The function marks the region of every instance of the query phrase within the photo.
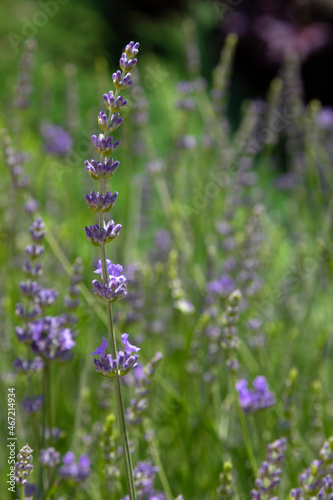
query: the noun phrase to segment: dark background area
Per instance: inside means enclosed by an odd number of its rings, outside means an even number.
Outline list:
[[[184,63],[179,53],[172,51],[172,44],[166,43],[162,36],[159,38],[154,29],[141,30],[142,25],[155,26],[173,23],[181,17],[191,16],[196,20],[200,47],[202,49],[203,75],[209,80],[214,65],[217,61],[227,32],[235,32],[241,37],[236,55],[234,77],[240,82],[242,97],[253,97],[264,96],[269,83],[277,73],[287,51],[297,50],[301,58],[306,102],[316,97],[320,99],[324,105],[333,105],[333,2],[298,0],[285,1],[281,0],[243,0],[211,1],[203,2],[174,0],[170,1],[140,1],[126,0],[116,4],[105,0],[98,2],[88,1],[92,7],[97,9],[108,25],[112,25],[112,36],[105,37],[105,49],[110,54],[120,52],[124,39],[132,36],[136,29],[140,36],[140,43],[149,45],[152,50],[165,58],[174,57],[181,73]],[[208,23],[202,18],[202,5],[210,6],[214,13],[215,19]]]

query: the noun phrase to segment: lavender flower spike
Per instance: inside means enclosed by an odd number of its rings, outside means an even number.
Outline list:
[[[62,477],[65,479],[73,481],[75,483],[80,483],[89,476],[91,471],[90,466],[90,461],[89,457],[85,454],[80,455],[77,462],[75,462],[75,454],[70,451],[63,456],[62,460],[63,464],[60,468],[58,472],[60,477]]]
[[[283,463],[287,447],[287,440],[283,437],[268,445],[267,450],[267,461],[262,462],[261,466],[258,472],[258,476],[255,481],[256,489],[251,490],[251,498],[254,500],[260,500],[269,496],[270,499],[275,498],[273,494],[280,482],[281,472],[281,467]]]
[[[92,281],[93,287],[93,291],[97,297],[107,302],[111,303],[123,298],[127,295],[126,286],[126,277],[121,274],[122,270],[122,266],[118,264],[113,264],[107,259],[108,282],[100,284],[97,279]],[[102,270],[101,261],[99,261],[98,268],[94,272],[102,274]]]
[[[48,447],[50,448],[40,450],[40,462],[43,467],[52,468],[53,468],[60,463],[60,453],[56,451],[54,447]]]
[[[15,464],[16,481],[21,488],[27,483],[27,478],[33,470],[33,466],[31,463],[33,458],[32,454],[33,450],[32,450],[27,443],[20,451],[17,456],[17,461]]]
[[[130,70],[136,65],[139,44],[130,41],[121,56],[118,70],[112,76],[115,90],[103,95],[104,104],[108,111],[101,110],[98,115],[98,125],[103,132],[97,136],[93,134],[92,139],[96,152],[100,155],[99,160],[85,161],[86,169],[90,176],[98,182],[98,192],[92,191],[89,195],[85,193],[85,199],[90,209],[98,213],[98,223],[84,229],[89,242],[99,247],[101,260],[95,273],[101,274],[101,281],[93,280],[93,292],[97,297],[105,302],[108,322],[108,332],[111,343],[111,354],[106,354],[107,343],[104,337],[102,344],[93,354],[100,358],[94,360],[96,370],[104,376],[114,379],[118,416],[121,423],[121,435],[124,454],[127,486],[130,500],[136,500],[136,496],[130,448],[126,434],[125,414],[122,399],[119,376],[124,375],[137,365],[138,353],[138,348],[130,344],[127,334],[123,334],[121,339],[125,347],[125,351],[117,351],[115,334],[113,325],[111,304],[127,295],[126,286],[126,277],[122,274],[122,266],[112,263],[106,259],[106,245],[118,236],[121,228],[120,224],[115,224],[113,220],[106,222],[105,213],[112,209],[115,203],[118,193],[107,192],[106,179],[112,176],[119,165],[119,162],[107,157],[111,155],[120,144],[119,140],[113,141],[113,137],[109,134],[118,128],[123,120],[121,113],[123,107],[127,104],[127,100],[118,91],[129,87],[132,83]]]
[[[118,236],[122,226],[121,224],[115,224],[113,220],[112,220],[107,223],[103,222],[103,228],[102,230],[98,224],[90,226],[90,228],[86,227],[84,228],[88,241],[97,246],[103,245],[104,244],[110,242]]]
[[[254,379],[253,384],[254,389],[248,389],[248,383],[246,379],[239,379],[235,387],[239,394],[239,401],[242,408],[245,413],[252,413],[261,409],[271,406],[275,404],[275,397],[269,390],[266,378],[262,376],[259,376]]]
[[[128,339],[129,335],[125,333],[121,335],[121,340],[125,347],[125,352],[121,351],[117,351],[116,359],[113,359],[111,354],[106,355],[107,342],[104,337],[101,345],[91,354],[99,356],[100,360],[95,358],[94,362],[96,366],[96,371],[109,378],[113,378],[117,373],[120,375],[124,375],[137,366],[138,354],[136,354],[141,348],[131,345]]]
[[[98,180],[104,178],[108,178],[112,176],[119,165],[119,161],[113,162],[112,158],[104,159],[104,163],[99,162],[93,159],[90,162],[86,160],[85,163],[86,169],[91,177],[95,180]]]

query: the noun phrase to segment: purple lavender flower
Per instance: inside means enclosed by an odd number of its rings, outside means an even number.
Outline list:
[[[9,171],[12,185],[14,190],[25,189],[29,184],[29,177],[25,175],[22,165],[24,163],[29,159],[28,155],[17,153],[12,146],[12,142],[6,130],[2,130],[0,136],[4,162]]]
[[[251,498],[254,500],[260,500],[267,497],[272,498],[275,491],[280,482],[281,474],[281,467],[284,461],[287,446],[287,442],[285,438],[281,438],[268,445],[267,450],[267,461],[262,462],[262,463],[255,481],[256,489],[251,490]]]
[[[259,376],[254,379],[253,384],[254,389],[248,389],[248,381],[245,379],[239,379],[236,384],[236,388],[239,394],[239,401],[242,408],[245,413],[251,413],[267,407],[269,407],[275,404],[275,398],[273,394],[269,391],[267,382],[265,376]]]
[[[45,226],[43,222],[41,217],[38,217],[32,224],[30,228],[29,227],[31,239],[36,243],[40,242],[44,239],[45,235]]]
[[[87,170],[89,174],[94,180],[98,180],[104,178],[106,179],[111,177],[119,166],[119,161],[113,162],[113,158],[105,158],[103,163],[97,161],[93,159],[89,162],[90,161],[85,161],[86,170]]]
[[[122,70],[126,72],[131,70],[132,69],[133,69],[137,62],[137,59],[135,58],[128,57],[128,53],[127,52],[123,52],[121,57],[119,61],[119,65]],[[131,49],[131,53],[133,52]]]
[[[121,265],[111,263],[111,261],[107,259],[107,263],[108,283],[101,284],[96,280],[92,281],[93,286],[93,290],[94,294],[103,300],[109,302],[115,302],[115,301],[125,297],[127,295],[126,286],[126,277],[121,274],[122,270],[123,269]],[[97,273],[102,274],[101,260],[99,260],[98,264],[98,268],[93,272]]]
[[[30,198],[24,205],[24,210],[29,214],[34,214],[38,209],[38,203],[36,199]]]
[[[104,103],[109,112],[101,110],[98,115],[98,124],[104,133],[91,136],[96,151],[100,156],[99,162],[94,160],[85,163],[86,169],[91,177],[99,181],[98,193],[92,191],[90,195],[86,194],[85,199],[90,209],[98,213],[99,219],[98,224],[84,228],[89,242],[101,246],[102,263],[101,260],[95,273],[101,274],[101,282],[95,279],[92,281],[94,294],[105,302],[108,313],[108,332],[111,340],[112,354],[106,355],[107,342],[103,336],[103,343],[93,354],[100,358],[94,360],[96,371],[109,378],[116,377],[116,384],[119,384],[118,376],[123,375],[136,366],[139,348],[130,344],[127,333],[120,337],[125,347],[124,351],[115,351],[116,340],[111,318],[112,312],[111,303],[126,296],[126,277],[121,274],[123,268],[118,264],[114,264],[106,260],[105,245],[119,235],[121,225],[117,225],[112,221],[105,223],[105,213],[112,209],[117,197],[117,193],[106,192],[106,185],[104,179],[112,176],[119,164],[111,159],[107,161],[106,157],[112,154],[120,144],[119,140],[113,141],[113,137],[108,134],[119,127],[122,122],[121,111],[127,102],[123,96],[118,95],[120,89],[124,89],[132,85],[131,75],[128,71],[136,65],[139,44],[131,42],[126,47],[120,59],[120,70],[113,73],[112,78],[116,90],[103,95]],[[127,432],[121,427],[121,434],[126,464],[126,480],[131,499],[135,498],[133,474],[128,443],[125,436]],[[118,405],[118,416],[124,422],[124,412],[122,407]]]
[[[37,356],[32,360],[27,361],[20,357],[15,360],[13,364],[14,368],[20,373],[36,373],[44,368],[44,363],[41,357]]]
[[[138,500],[167,500],[163,493],[155,490],[154,483],[155,478],[157,473],[159,469],[150,462],[144,461],[140,461],[134,470],[134,474],[136,491]],[[121,500],[129,500],[128,496]]]
[[[36,298],[37,303],[43,308],[50,306],[55,302],[58,296],[58,291],[55,289],[51,289],[41,288],[38,292]]]
[[[96,366],[96,371],[107,377],[111,378],[115,376],[117,372],[121,375],[124,375],[137,366],[138,354],[139,348],[130,344],[128,339],[129,335],[125,333],[121,335],[121,340],[125,347],[125,351],[118,351],[115,359],[113,359],[111,354],[106,355],[107,342],[104,337],[101,345],[91,354],[99,356],[100,360],[95,358],[94,362]]]
[[[33,451],[27,443],[19,452],[17,456],[17,461],[15,464],[15,470],[16,480],[17,484],[21,487],[27,485],[27,478],[31,473],[34,468],[32,464],[33,457],[32,453]]]
[[[36,413],[39,411],[43,404],[44,399],[42,395],[40,395],[30,398],[31,397],[26,397],[22,402],[22,406],[25,412],[25,413],[29,414]]]
[[[177,144],[179,148],[184,149],[190,150],[194,149],[197,145],[197,140],[195,136],[191,135],[187,135],[178,140]]]
[[[233,290],[235,289],[235,285],[234,282],[230,276],[226,275],[222,275],[221,277],[215,280],[213,280],[207,283],[206,288],[207,292],[213,294],[218,295],[222,297],[226,297],[230,295]]]
[[[107,223],[103,222],[104,227],[101,229],[99,225],[93,225],[89,227],[85,226],[85,231],[88,241],[97,246],[99,246],[112,241],[118,236],[122,226],[121,224],[115,224],[113,220],[112,220]]]
[[[31,345],[33,352],[42,356],[47,359],[65,359],[69,352],[75,345],[72,332],[69,328],[64,328],[63,324],[64,320],[64,316],[51,317],[50,315],[30,323],[30,330],[32,333],[32,341]]]
[[[331,107],[322,107],[316,116],[316,122],[321,128],[326,129],[332,131],[333,129],[333,108]]]
[[[125,48],[125,52],[128,58],[130,59],[136,56],[138,56],[137,55],[139,51],[139,42],[134,42],[132,41],[127,44]]]
[[[104,94],[103,97],[104,102],[106,106],[112,113],[118,112],[129,102],[121,95],[116,98],[114,93],[115,92],[111,91],[107,94]]]
[[[48,153],[60,156],[66,156],[71,151],[73,142],[71,137],[65,129],[60,126],[50,123],[44,123],[41,128],[41,133],[44,139],[44,148]]]
[[[80,455],[77,462],[75,462],[75,456],[74,452],[70,451],[64,455],[62,459],[63,465],[59,469],[58,473],[60,477],[71,481],[75,483],[80,483],[90,475],[91,470],[90,465],[91,463],[89,457],[85,454]]]
[[[60,463],[60,453],[55,450],[55,448],[51,447],[49,448],[40,450],[40,459],[39,457],[40,462],[43,467],[52,468],[53,468]]]
[[[122,72],[118,69],[112,76],[113,83],[117,90],[118,89],[124,89],[132,85],[131,74],[132,73],[128,73],[124,75],[126,76],[122,76]]]
[[[96,152],[102,155],[102,156],[106,156],[110,154],[117,149],[117,148],[120,144],[120,140],[113,142],[113,138],[114,137],[110,136],[106,138],[103,134],[99,134],[99,136],[93,135],[92,137],[92,141],[94,145]]]
[[[15,305],[15,313],[17,317],[23,320],[28,321],[34,319],[41,313],[41,309],[38,304],[35,304],[29,311],[24,309],[24,308],[23,304],[19,303]]]
[[[302,500],[305,498],[332,499],[333,487],[333,437],[331,437],[326,441],[325,441],[319,453],[319,460],[313,460],[309,468],[306,469],[301,475],[299,479],[299,487],[291,490],[290,494],[291,498],[294,498],[298,500]]]
[[[98,191],[96,194],[93,190],[89,195],[85,193],[84,197],[90,209],[96,212],[107,212],[112,209],[116,201],[118,194],[117,192],[112,193],[108,191],[105,195],[101,195]]]

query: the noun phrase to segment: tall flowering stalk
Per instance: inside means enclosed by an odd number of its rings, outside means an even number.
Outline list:
[[[25,493],[24,489],[27,484],[27,479],[29,475],[30,475],[34,468],[32,464],[33,457],[32,453],[33,451],[27,443],[19,452],[17,456],[17,461],[15,464],[15,476],[20,492],[20,500],[25,500]]]
[[[107,377],[112,377],[114,381],[118,416],[120,424],[120,430],[125,459],[127,484],[130,500],[136,499],[135,484],[126,425],[124,405],[120,382],[120,376],[126,373],[132,368],[136,366],[137,354],[133,356],[139,349],[129,343],[127,334],[122,334],[122,341],[126,350],[117,352],[116,341],[113,324],[112,303],[126,295],[126,278],[121,274],[123,266],[112,264],[106,257],[106,244],[112,241],[118,236],[121,229],[121,224],[115,224],[113,220],[106,221],[106,213],[112,209],[118,196],[117,192],[111,193],[106,190],[106,180],[112,176],[119,165],[119,161],[114,161],[110,156],[119,145],[120,141],[114,141],[110,133],[117,129],[122,123],[120,112],[128,102],[123,95],[119,95],[120,91],[130,86],[132,83],[130,70],[136,66],[139,43],[130,42],[126,47],[119,61],[120,69],[113,74],[113,83],[116,90],[103,95],[104,102],[109,114],[102,110],[98,116],[98,124],[103,132],[99,136],[93,135],[92,140],[96,151],[100,156],[100,161],[91,160],[85,162],[86,168],[91,177],[98,182],[98,192],[92,191],[90,195],[86,194],[85,199],[90,209],[98,213],[98,224],[85,228],[88,241],[100,248],[100,260],[98,268],[95,272],[101,274],[101,283],[97,280],[93,280],[93,291],[97,297],[103,300],[106,306],[111,355],[106,355],[107,340],[103,339],[102,345],[93,354],[99,356],[99,360],[94,360],[98,372]]]
[[[275,494],[276,489],[280,483],[282,470],[281,467],[284,461],[287,447],[287,440],[283,437],[269,444],[267,448],[267,460],[263,461],[258,471],[258,474],[255,483],[256,488],[251,490],[251,498],[254,500],[275,500],[279,498]]]

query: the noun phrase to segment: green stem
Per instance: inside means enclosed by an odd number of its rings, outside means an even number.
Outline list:
[[[125,412],[123,398],[121,389],[120,378],[118,370],[114,378],[114,383],[118,416],[119,420],[121,436],[125,461],[126,477],[130,500],[136,500],[133,470],[128,436],[125,417]],[[111,353],[114,360],[117,356],[116,342],[113,324],[112,308],[111,303],[107,302],[106,305],[109,338],[111,347]],[[102,274],[104,283],[108,283],[105,248],[105,244],[100,246],[101,256]]]
[[[20,485],[20,500],[24,500],[25,499],[24,486],[22,485]]]
[[[237,380],[235,375],[232,375],[231,379],[232,381],[233,391],[239,419],[243,436],[244,441],[247,453],[253,473],[256,478],[257,475],[257,466],[248,431],[245,416],[239,402],[238,393],[235,387]]]
[[[47,396],[48,388],[49,368],[47,360],[43,370],[43,402],[42,425],[41,448],[42,450],[45,446],[45,436],[47,420]],[[44,484],[43,471],[41,466],[39,469],[39,478],[40,492],[43,492],[44,488]]]
[[[125,411],[120,381],[120,376],[117,370],[114,379],[113,377],[116,397],[117,411],[119,420],[120,430],[125,461],[125,466],[126,478],[129,495],[130,500],[136,500],[134,477],[129,442],[125,417]],[[112,309],[111,303],[107,301],[106,308],[108,329],[112,358],[117,359],[117,354],[116,339],[114,329]],[[102,271],[102,277],[103,283],[108,284],[108,276],[106,258],[105,244],[104,243],[100,245],[100,252]],[[99,191],[102,195],[105,187],[104,184],[104,179],[99,180]],[[99,223],[101,229],[104,223],[104,216],[103,212],[99,212]]]

